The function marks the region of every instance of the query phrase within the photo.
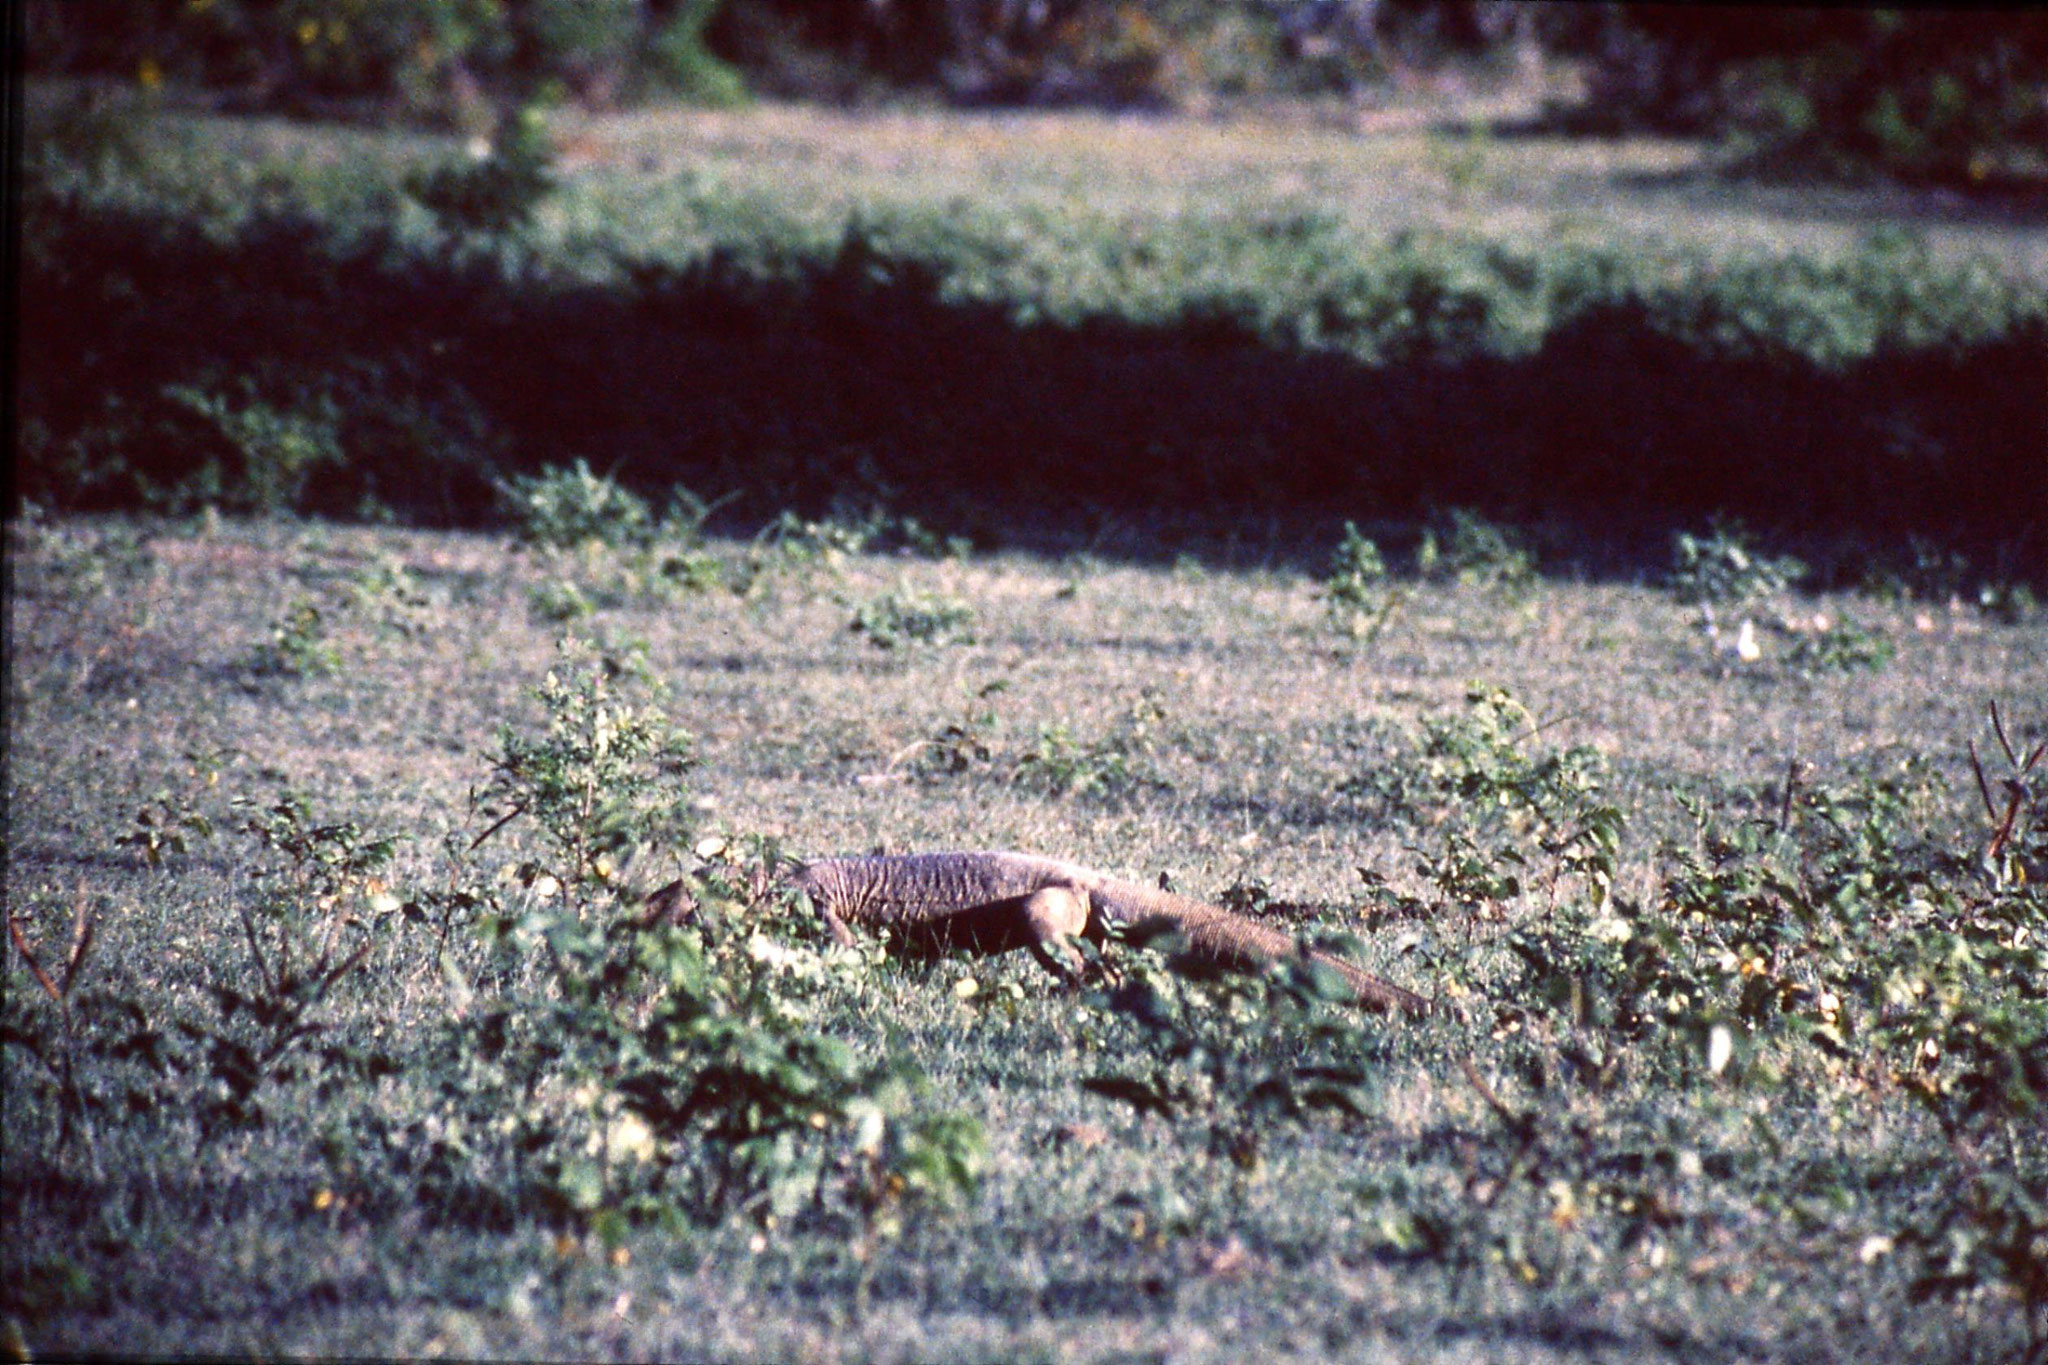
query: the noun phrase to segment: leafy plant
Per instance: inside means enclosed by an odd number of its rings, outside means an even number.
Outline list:
[[[656,523],[647,501],[606,476],[593,473],[585,460],[578,458],[571,467],[553,466],[536,475],[517,476],[499,486],[501,498],[512,514],[520,538],[535,545],[576,550],[591,542],[603,545],[643,544],[652,537]]]
[[[1500,824],[1517,833],[1532,835],[1544,853],[1557,859],[1557,871],[1585,877],[1595,898],[1603,901],[1614,871],[1621,820],[1619,810],[1601,800],[1606,764],[1598,751],[1582,744],[1532,758],[1523,747],[1540,729],[1532,714],[1504,688],[1475,684],[1468,688],[1464,714],[1425,721],[1421,760],[1424,775],[1453,806],[1461,821],[1479,829]]]
[[[343,598],[352,614],[370,621],[384,634],[417,640],[430,630],[433,599],[402,560],[392,556],[380,556],[370,566],[351,573],[343,586]]]
[[[1010,780],[1020,785],[1052,794],[1108,799],[1123,796],[1141,788],[1166,785],[1154,774],[1151,759],[1156,746],[1155,731],[1168,715],[1163,703],[1151,688],[1136,695],[1109,731],[1091,741],[1077,738],[1065,720],[1040,724],[1033,744],[1015,759]]]
[[[346,462],[339,431],[340,412],[332,395],[324,390],[300,394],[292,405],[280,407],[263,398],[245,381],[240,402],[184,384],[167,387],[165,397],[204,421],[230,450],[231,460],[209,459],[194,478],[201,499],[235,509],[274,515],[295,510],[322,467],[340,467]]]
[[[1359,1060],[1371,1047],[1355,1012],[1340,1006],[1351,997],[1333,971],[1307,960],[1280,964],[1262,972],[1229,969],[1176,952],[1176,937],[1168,933],[1132,945],[1155,950],[1130,956],[1125,980],[1090,1004],[1127,1022],[1151,1053],[1152,1065],[1143,1072],[1101,1072],[1082,1079],[1082,1089],[1127,1106],[1138,1115],[1155,1114],[1170,1121],[1199,1118],[1206,1128],[1206,1154],[1225,1166],[1240,1198],[1275,1128],[1306,1124],[1328,1117],[1362,1121],[1372,1112],[1370,1072]]]
[[[1426,530],[1417,553],[1417,570],[1425,577],[1446,577],[1460,583],[1475,586],[1521,588],[1534,580],[1537,558],[1514,531],[1492,522],[1470,509],[1454,507],[1432,519],[1432,525]]]
[[[7,525],[14,592],[33,600],[82,603],[117,594],[130,597],[156,570],[156,556],[138,527],[122,521],[95,528],[67,520],[49,518],[46,511],[31,501]]]
[[[549,574],[528,591],[536,615],[562,623],[632,602],[663,602],[716,589],[727,579],[721,561],[702,548],[703,527],[716,508],[682,485],[674,486],[659,519],[645,500],[607,476],[595,475],[580,458],[571,469],[558,467],[500,484],[500,499],[513,510],[522,539],[535,546]]]
[[[2039,611],[2039,602],[2033,590],[2024,582],[1994,583],[1981,584],[1976,596],[1976,605],[1988,616],[2007,624],[2020,624],[2032,619]]]
[[[1680,603],[1741,608],[1778,595],[1805,576],[1807,568],[1794,557],[1770,557],[1759,552],[1739,522],[1717,520],[1704,537],[1682,532],[1674,538],[1673,565],[1666,582]]]
[[[265,858],[250,875],[251,890],[234,902],[247,952],[247,970],[207,985],[216,1012],[213,1018],[179,1021],[178,1029],[202,1048],[202,1059],[179,1061],[205,1079],[197,1112],[203,1132],[262,1127],[269,1119],[261,1094],[268,1087],[300,1078],[302,1056],[321,1079],[320,1097],[332,1098],[338,1088],[393,1071],[397,1064],[383,1054],[323,1040],[327,1027],[319,1016],[330,994],[368,960],[399,901],[382,880],[399,845],[395,837],[370,837],[352,822],[315,824],[306,798],[289,793],[266,807],[244,800],[243,832],[253,837]]]
[[[960,599],[904,587],[880,595],[857,605],[848,629],[866,638],[879,649],[897,649],[908,643],[971,642],[974,611],[970,605]]]
[[[166,854],[185,855],[189,850],[192,838],[208,839],[215,833],[212,819],[166,787],[136,807],[133,829],[115,839],[116,846],[137,849],[151,868],[162,868]]]
[[[1881,670],[1896,654],[1896,646],[1883,634],[1861,626],[1843,616],[1815,632],[1797,635],[1786,656],[1786,666],[1793,671],[1805,674]]]
[[[1863,590],[1885,601],[1917,601],[1941,604],[1962,597],[1970,571],[1970,562],[1965,555],[1919,535],[1910,535],[1903,554],[1880,560],[1865,572],[1862,583]]]
[[[722,0],[682,0],[648,41],[648,54],[660,79],[682,98],[697,103],[719,107],[743,104],[748,96],[742,74],[709,51],[703,32],[716,15]]]
[[[268,639],[257,646],[250,659],[250,669],[258,677],[307,678],[333,674],[341,668],[341,654],[329,637],[326,617],[314,599],[303,595],[293,599],[271,627]]]
[[[429,210],[443,231],[459,237],[489,237],[513,232],[529,225],[541,201],[554,189],[553,153],[540,107],[528,104],[507,121],[494,143],[483,145],[482,154],[466,164],[450,164],[410,176],[405,183],[406,193]]]
[[[573,577],[549,577],[532,584],[527,591],[528,602],[534,614],[542,620],[559,624],[575,621],[593,614],[596,608]]]
[[[530,883],[544,875],[563,887],[586,888],[610,881],[629,852],[652,841],[680,837],[688,800],[681,778],[691,764],[692,736],[670,724],[657,706],[636,706],[615,697],[608,671],[586,645],[566,638],[557,649],[560,661],[534,692],[546,715],[545,729],[536,737],[509,725],[502,726],[491,778],[472,799],[480,813],[493,822],[471,845],[479,846],[517,819],[531,820],[547,841],[543,860],[528,860],[520,875]]]
[[[1368,640],[1375,639],[1402,602],[1404,595],[1390,586],[1387,565],[1376,543],[1363,535],[1351,521],[1345,521],[1343,538],[1333,554],[1322,587],[1332,625],[1343,634]]]
[[[996,758],[996,743],[993,737],[997,721],[994,707],[988,704],[992,698],[1008,690],[1008,681],[1000,679],[982,685],[971,693],[959,716],[941,727],[938,732],[912,746],[907,755],[899,755],[896,761],[911,756],[915,772],[928,777],[949,777],[992,768]]]

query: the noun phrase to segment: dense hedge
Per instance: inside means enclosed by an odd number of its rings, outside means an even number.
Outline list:
[[[1532,252],[1426,237],[1371,244],[1324,225],[1160,221],[1141,231],[907,213],[855,225],[829,244],[709,198],[699,205],[710,246],[668,259],[615,259],[622,247],[456,246],[282,215],[232,227],[106,205],[72,193],[32,199],[24,280],[21,495],[60,506],[273,506],[348,515],[376,506],[429,522],[474,522],[492,515],[494,477],[580,456],[644,488],[681,480],[706,493],[743,492],[761,511],[881,484],[909,510],[1121,508],[1392,515],[1446,503],[1608,527],[1732,511],[1763,525],[1960,536],[2042,561],[2048,513],[2048,305],[2039,289],[1883,241],[1837,264],[1644,257],[1592,246]]]

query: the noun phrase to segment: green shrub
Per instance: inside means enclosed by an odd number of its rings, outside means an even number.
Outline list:
[[[1794,671],[1807,674],[1882,670],[1896,654],[1896,646],[1884,635],[1844,617],[1814,631],[1797,635],[1786,656],[1786,666]]]
[[[1755,548],[1750,536],[1738,523],[1718,519],[1705,537],[1680,532],[1673,541],[1673,562],[1666,584],[1681,603],[1742,609],[1777,596],[1806,575],[1806,566],[1795,558],[1766,556]]]
[[[1332,625],[1344,634],[1369,640],[1377,636],[1400,603],[1401,595],[1390,587],[1387,567],[1376,543],[1361,534],[1353,523],[1345,521],[1343,539],[1333,552],[1321,589]]]
[[[258,677],[306,678],[331,675],[341,669],[341,655],[330,639],[327,618],[312,597],[300,596],[293,599],[272,626],[268,638],[257,646],[250,659],[250,670]]]
[[[630,705],[614,696],[606,671],[586,647],[566,638],[560,647],[561,667],[547,675],[534,694],[546,713],[546,729],[536,737],[508,724],[502,728],[492,776],[475,796],[480,811],[495,822],[480,841],[517,818],[535,823],[549,844],[542,861],[529,860],[527,878],[547,875],[572,890],[606,882],[629,853],[650,841],[680,839],[688,802],[680,779],[689,766],[693,736],[670,725],[656,707]]]
[[[555,182],[550,170],[553,154],[541,112],[530,105],[518,112],[483,155],[466,164],[451,164],[410,176],[405,183],[406,193],[430,211],[443,231],[457,237],[492,236],[514,232],[527,226]]]
[[[365,1135],[407,1155],[427,1205],[449,1218],[511,1208],[591,1231],[613,1245],[634,1225],[749,1218],[766,1228],[820,1217],[858,1237],[891,1236],[910,1207],[943,1204],[974,1186],[986,1147],[976,1123],[958,1116],[914,1113],[918,1073],[893,1055],[871,1063],[842,1041],[807,1029],[797,995],[816,988],[821,962],[764,936],[779,914],[723,839],[697,844],[703,863],[683,881],[690,913],[660,918],[624,898],[620,868],[633,848],[683,845],[682,732],[657,710],[615,698],[606,669],[577,651],[565,651],[563,666],[536,689],[545,717],[538,733],[507,726],[478,808],[492,823],[467,849],[472,853],[516,821],[530,821],[542,841],[512,868],[522,899],[460,866],[438,902],[476,927],[502,987],[427,1042],[413,1080],[432,1097],[434,1119],[394,1130],[374,1120]],[[507,1088],[523,1100],[505,1120]]]
[[[1090,740],[1077,737],[1066,720],[1039,724],[1033,743],[1016,757],[1010,768],[1010,780],[1020,786],[1054,795],[1116,799],[1144,789],[1162,789],[1167,785],[1156,773],[1153,762],[1158,731],[1168,714],[1156,691],[1148,688],[1132,699],[1106,732]]]
[[[1433,517],[1417,552],[1417,569],[1424,577],[1445,577],[1466,585],[1516,589],[1525,587],[1534,580],[1537,558],[1514,530],[1495,524],[1468,508],[1451,508],[1448,513]]]
[[[1773,161],[1849,174],[1876,170],[1907,178],[1971,185],[2037,181],[2048,172],[2048,122],[2039,95],[2048,82],[2048,28],[2037,18],[1954,11],[1883,8],[1777,11],[1741,27],[1724,25],[1704,13],[1673,7],[1621,16],[1636,43],[1619,45],[1594,81],[1595,103],[1606,118],[1709,126],[1743,135],[1755,150]]]
[[[1150,1054],[1145,1070],[1096,1072],[1081,1079],[1082,1089],[1128,1107],[1134,1115],[1196,1126],[1209,1162],[1236,1201],[1242,1201],[1264,1163],[1266,1147],[1284,1129],[1333,1122],[1364,1125],[1375,1111],[1371,1071],[1360,1059],[1371,1052],[1370,1025],[1361,1021],[1335,971],[1306,960],[1255,971],[1220,967],[1178,951],[1177,937],[1168,933],[1131,945],[1154,952],[1132,956],[1121,983],[1089,1004],[1123,1024],[1132,1038],[1125,1050]]]
[[[858,605],[847,629],[862,636],[879,649],[897,649],[908,643],[971,642],[974,612],[970,604],[949,596],[922,592],[906,587],[884,593]]]
[[[653,537],[656,523],[647,501],[606,476],[594,474],[580,457],[572,467],[553,466],[538,475],[516,476],[500,486],[500,494],[522,539],[535,545],[576,550],[592,542],[602,545],[644,545]]]
[[[997,755],[997,715],[990,699],[1008,690],[1009,682],[1000,679],[980,686],[971,693],[957,718],[946,723],[933,735],[917,743],[909,754],[899,754],[896,761],[911,756],[915,772],[928,778],[957,777],[968,773],[993,771]]]
[[[722,0],[683,0],[673,7],[669,18],[653,33],[647,53],[655,80],[672,92],[695,103],[725,108],[743,103],[747,97],[746,83],[740,72],[712,53],[706,44],[704,31],[714,18]]]
[[[311,392],[290,407],[278,408],[256,396],[252,386],[245,383],[241,402],[181,385],[165,389],[165,397],[200,418],[229,447],[230,459],[208,458],[191,482],[192,491],[207,503],[216,503],[229,510],[276,514],[297,510],[310,482],[322,467],[337,467],[346,462],[338,432],[339,413],[333,397],[325,392]]]

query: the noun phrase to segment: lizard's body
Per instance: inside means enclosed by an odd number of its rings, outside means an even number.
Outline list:
[[[885,928],[921,948],[965,948],[989,954],[1027,947],[1053,973],[1072,979],[1082,966],[1072,939],[1102,940],[1113,926],[1134,933],[1173,932],[1183,937],[1192,953],[1224,965],[1249,966],[1300,954],[1339,973],[1368,1008],[1422,1013],[1429,1007],[1422,997],[1374,977],[1341,958],[1300,945],[1292,936],[1218,907],[1059,860],[1012,852],[971,851],[824,859],[804,865],[791,878],[807,894],[839,942],[851,943],[850,922]]]

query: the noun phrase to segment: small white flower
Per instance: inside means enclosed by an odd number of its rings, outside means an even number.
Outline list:
[[[796,962],[798,954],[760,933],[755,933],[749,940],[746,946],[747,955],[752,960],[763,965],[780,970],[786,970]]]
[[[854,1131],[854,1149],[860,1152],[871,1154],[880,1151],[886,1132],[887,1123],[886,1116],[878,1105],[871,1101],[857,1101],[850,1106],[848,1115]]]
[[[642,1162],[653,1161],[656,1152],[654,1132],[638,1114],[628,1111],[612,1121],[607,1134],[607,1142],[610,1153],[630,1155]]]
[[[1629,941],[1633,932],[1632,927],[1627,920],[1618,916],[1606,916],[1594,921],[1591,927],[1594,937],[1600,941],[1612,943],[1624,943]]]
[[[1718,1076],[1724,1071],[1732,1059],[1733,1049],[1732,1032],[1724,1025],[1715,1025],[1710,1030],[1708,1046],[1708,1063],[1710,1074]]]

